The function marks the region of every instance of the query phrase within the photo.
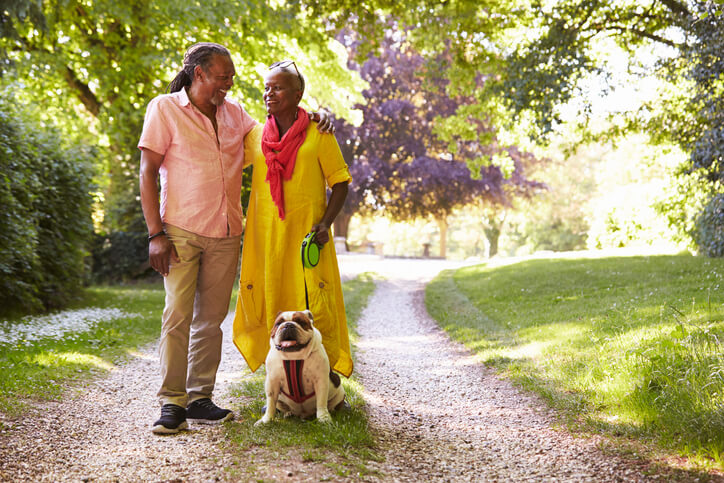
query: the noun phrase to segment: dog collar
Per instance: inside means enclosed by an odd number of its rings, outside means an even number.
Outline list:
[[[307,347],[311,341],[311,340],[304,344],[299,344],[295,346],[291,347],[283,347],[280,345],[275,345],[275,348],[280,351],[285,352],[296,352],[301,350]]]

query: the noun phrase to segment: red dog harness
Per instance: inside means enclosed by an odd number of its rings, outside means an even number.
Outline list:
[[[300,404],[313,397],[315,394],[313,391],[310,395],[305,395],[302,380],[303,368],[304,360],[283,360],[283,363],[289,390],[291,394],[288,394],[282,389],[283,394],[296,403]]]

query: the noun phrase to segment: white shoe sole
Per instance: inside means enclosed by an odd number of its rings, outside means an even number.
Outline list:
[[[198,424],[214,425],[222,423],[233,419],[234,415],[233,412],[225,416],[224,418],[216,420],[203,419],[189,418],[187,416],[187,421]]]
[[[175,434],[182,430],[188,429],[188,425],[187,421],[183,421],[185,422],[180,423],[177,428],[168,428],[162,425],[156,425],[152,427],[151,431],[156,434]]]

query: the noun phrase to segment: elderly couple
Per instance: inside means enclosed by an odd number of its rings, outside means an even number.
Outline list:
[[[252,371],[266,360],[270,328],[278,311],[305,308],[305,284],[309,292],[309,304],[333,369],[349,378],[353,368],[336,255],[331,242],[314,270],[303,270],[299,246],[308,231],[315,231],[318,244],[329,241],[329,228],[344,203],[351,178],[326,116],[307,112],[298,106],[306,84],[294,61],[272,63],[264,79],[264,100],[268,115],[265,125],[258,124],[238,103],[226,97],[236,72],[228,49],[215,43],[200,43],[188,48],[182,69],[169,86],[170,94],[159,95],[149,103],[141,136],[140,191],[142,208],[149,232],[149,258],[151,266],[163,275],[166,295],[160,339],[161,387],[158,393],[162,406],[160,418],[152,426],[153,433],[170,434],[188,427],[187,420],[211,424],[233,419],[232,411],[217,407],[211,400],[221,355],[222,333],[220,326],[227,314],[238,263],[243,222],[240,198],[243,168],[253,163],[252,191],[244,236],[240,285],[232,338]],[[327,203],[326,186],[333,192]]]

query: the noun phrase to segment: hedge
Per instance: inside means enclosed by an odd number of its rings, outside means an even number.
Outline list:
[[[696,218],[695,225],[694,239],[698,247],[704,255],[711,257],[720,257],[724,256],[724,192],[713,196],[705,206],[703,210]]]
[[[67,145],[55,127],[42,124],[32,112],[15,105],[3,95],[0,99],[0,226],[0,314],[36,311],[62,307],[73,298],[81,288],[88,272],[85,262],[93,230],[91,215],[92,207],[92,150],[84,146]]]

